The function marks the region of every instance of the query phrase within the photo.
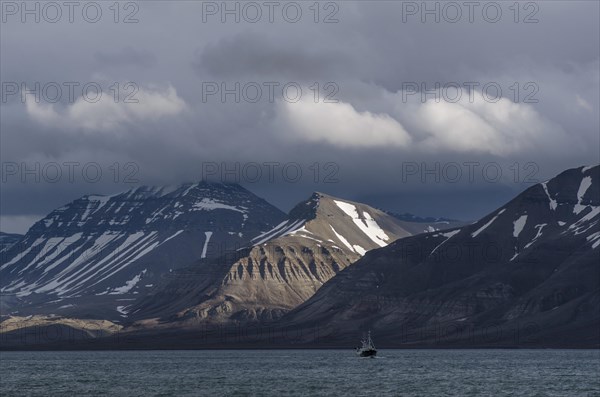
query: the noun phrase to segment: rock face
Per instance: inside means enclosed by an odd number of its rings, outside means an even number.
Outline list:
[[[217,262],[206,261],[188,269],[154,294],[148,296],[132,308],[132,318],[139,319],[154,317],[161,317],[174,326],[192,325],[201,322],[212,324],[262,322],[275,320],[311,297],[323,284],[364,255],[367,251],[386,246],[396,240],[413,234],[408,230],[423,230],[427,225],[401,221],[383,212],[366,205],[336,198],[320,193],[314,193],[308,200],[297,205],[289,214],[288,218],[269,231],[253,239],[250,247],[239,252],[236,258]]]
[[[189,265],[202,258],[220,257],[227,250],[234,251],[249,244],[251,239],[281,222],[285,217],[284,213],[240,186],[201,182],[173,187],[142,187],[112,196],[85,196],[54,211],[33,226],[19,242],[3,252],[0,273],[3,314],[49,314],[85,318],[122,319],[132,302],[150,291],[169,273]]]
[[[322,337],[334,343],[353,343],[365,329],[372,329],[379,344],[396,345],[489,345],[495,342],[507,345],[599,346],[600,305],[600,165],[567,170],[551,180],[533,186],[502,207],[473,224],[446,231],[424,234],[399,240],[386,247],[372,251],[324,285],[316,294],[282,319],[282,323],[296,328],[306,324],[319,324]]]

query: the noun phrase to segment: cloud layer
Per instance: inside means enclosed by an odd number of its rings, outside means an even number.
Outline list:
[[[127,96],[119,102],[115,100],[115,96],[109,96],[105,93],[97,100],[90,101],[81,97],[71,104],[59,111],[54,104],[38,103],[32,99],[25,102],[27,112],[30,118],[48,128],[54,128],[66,130],[101,131],[113,131],[122,128],[124,124],[153,122],[166,117],[174,117],[186,109],[185,101],[178,96],[174,87],[170,86],[162,92],[150,89],[140,89],[136,86],[131,86],[129,93],[132,97]]]
[[[73,183],[22,182],[20,175],[3,178],[0,208],[2,217],[39,216],[85,193],[112,193],[131,187],[110,176],[110,165],[137,164],[139,184],[169,184],[201,179],[203,163],[295,162],[302,165],[305,175],[298,183],[275,184],[265,180],[247,186],[286,210],[316,189],[398,211],[410,211],[423,215],[477,218],[528,186],[513,175],[511,165],[537,164],[536,179],[546,179],[566,168],[599,162],[600,31],[597,17],[600,7],[599,2],[539,2],[538,23],[515,22],[508,5],[499,23],[488,23],[477,13],[475,22],[422,22],[418,16],[402,22],[402,2],[339,1],[338,23],[322,23],[329,10],[322,9],[316,24],[307,4],[301,22],[289,23],[276,14],[275,21],[222,23],[219,15],[203,23],[201,2],[141,2],[136,24],[114,23],[108,10],[101,22],[21,23],[18,17],[3,23],[0,40],[2,80],[32,87],[36,83],[103,81],[105,88],[116,82],[135,82],[139,103],[116,103],[107,91],[96,104],[81,100],[37,103],[14,94],[0,107],[0,153],[3,163],[47,164],[51,162],[96,162],[105,169],[104,178],[93,184],[79,178]],[[402,179],[402,168],[408,162],[433,167],[438,163],[499,163],[504,170],[503,179],[493,184],[480,180],[460,184]],[[206,82],[229,87],[251,83],[278,83],[273,100],[264,97],[255,103],[214,94],[206,102],[203,90]],[[407,93],[406,85],[430,88],[451,83],[479,83],[474,101],[464,94],[458,102]],[[339,173],[336,184],[324,184],[309,166],[336,163]],[[289,82],[305,87],[305,95],[295,103],[284,99],[280,88]],[[502,98],[495,102],[482,100],[479,88],[490,81],[502,87]],[[338,103],[323,103],[328,82],[339,88],[334,96]],[[537,86],[533,102],[526,101],[528,82]],[[315,104],[310,87],[320,86],[320,100]]]

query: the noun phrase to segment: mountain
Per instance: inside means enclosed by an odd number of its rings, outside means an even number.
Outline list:
[[[426,224],[427,228],[421,231],[424,232],[432,232],[440,230],[448,229],[456,227],[465,225],[467,223],[459,220],[442,217],[422,217],[409,213],[403,213],[401,214],[389,211],[383,211],[388,214],[402,221],[408,222],[418,227],[419,224]]]
[[[379,347],[600,347],[600,259],[600,165],[568,170],[546,182],[532,186],[512,200],[475,223],[446,230],[410,236],[398,219],[367,206],[318,193],[296,207],[275,226],[255,236],[241,249],[226,255],[201,259],[192,265],[174,270],[152,292],[129,307],[127,321],[118,338],[97,338],[93,348],[152,348],[291,346],[341,347],[354,345],[364,330],[371,330]],[[2,335],[12,348],[19,348],[22,336],[31,332],[28,322],[23,320]],[[64,348],[90,348],[90,344],[73,343],[69,340],[60,342]],[[62,324],[85,330],[86,325],[62,318]],[[57,341],[44,342],[47,347],[57,346]],[[38,321],[52,324],[48,316]]]
[[[321,337],[333,345],[343,345],[354,342],[366,329],[371,329],[379,344],[391,346],[528,346],[600,347],[600,184],[600,165],[567,170],[549,181],[532,186],[510,202],[475,223],[443,232],[428,233],[399,240],[386,247],[371,251],[354,264],[341,272],[317,291],[315,295],[282,318],[280,326],[300,329],[311,324],[319,324]]]
[[[385,246],[400,238],[411,236],[413,230],[422,231],[431,225],[404,222],[367,205],[340,199],[321,193],[314,193],[310,198],[293,208],[286,219],[271,230],[254,238],[248,248],[240,251],[237,257],[216,261],[204,261],[173,275],[173,280],[132,307],[131,319],[141,320],[151,318],[159,318],[159,322],[177,326],[193,325],[201,322],[214,324],[260,322],[275,320],[311,297],[323,284],[364,255],[367,251]]]
[[[121,319],[126,315],[126,307],[149,291],[167,275],[202,258],[217,257],[245,246],[256,236],[285,219],[285,214],[265,201],[238,185],[201,182],[171,187],[141,187],[111,196],[87,195],[55,210],[31,227],[21,241],[4,252],[0,272],[3,314],[52,314],[84,318]]]
[[[4,252],[11,248],[14,245],[19,242],[19,241],[23,236],[19,234],[16,234],[0,232],[0,255]]]

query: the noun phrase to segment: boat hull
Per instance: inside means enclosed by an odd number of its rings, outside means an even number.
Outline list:
[[[366,350],[358,352],[358,355],[361,357],[375,357],[377,353],[377,350]]]

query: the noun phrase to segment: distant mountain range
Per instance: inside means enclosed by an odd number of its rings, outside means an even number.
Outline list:
[[[423,223],[432,223],[454,225],[463,224],[464,222],[459,220],[442,217],[422,217],[409,213],[404,213],[400,214],[390,211],[383,211],[388,214],[400,220],[408,222]]]
[[[2,314],[13,316],[3,332],[4,346],[17,347],[28,330],[54,323],[69,329],[86,329],[92,320],[110,320],[103,330],[127,335],[127,347],[203,347],[228,346],[352,346],[364,331],[371,329],[378,345],[394,347],[529,346],[600,347],[600,195],[600,166],[570,169],[548,181],[533,186],[477,222],[468,224],[447,219],[409,217],[413,221],[358,203],[316,192],[286,215],[238,185],[201,184],[180,186],[168,192],[163,188],[142,188],[107,198],[83,198],[52,213],[37,224],[10,250],[0,269],[3,295]],[[49,243],[72,236],[75,255],[67,256],[45,248]],[[114,340],[96,336],[97,348],[115,347]],[[215,240],[229,249],[209,251],[208,244]],[[256,327],[269,330],[266,334],[248,335]],[[96,249],[85,255],[93,246],[109,246],[107,250]],[[120,206],[130,218],[121,218]],[[293,340],[281,337],[294,334]],[[84,346],[71,343],[68,348]]]
[[[9,249],[19,241],[23,236],[18,234],[15,234],[0,232],[0,254]]]
[[[319,205],[325,195],[315,193],[308,202],[299,204],[288,215],[237,184],[208,183],[186,184],[172,187],[142,187],[111,196],[87,195],[55,210],[34,225],[25,236],[3,234],[2,264],[0,266],[2,314],[57,315],[98,320],[124,321],[135,310],[133,318],[176,315],[173,310],[186,310],[184,317],[191,315],[215,319],[219,316],[210,313],[226,311],[233,299],[228,295],[239,276],[243,282],[236,287],[242,291],[254,276],[254,263],[268,262],[268,266],[282,272],[278,277],[289,283],[299,270],[314,285],[300,293],[300,288],[286,292],[294,296],[272,296],[268,290],[262,293],[256,304],[242,304],[241,312],[225,318],[274,319],[311,296],[328,279],[372,248],[379,247],[402,237],[447,225],[403,222],[363,205],[386,226],[390,235],[375,243],[337,206],[337,214],[321,214],[324,207]],[[303,239],[302,244],[286,245],[292,235],[303,235],[300,229],[307,223],[312,229],[321,216],[330,217],[329,221],[324,221],[325,234]],[[284,254],[287,266],[293,263],[297,268],[285,270],[275,250],[316,251],[301,260],[295,251]],[[220,297],[212,296],[207,289],[217,288],[227,274],[229,289]],[[338,237],[325,223],[332,222],[354,244],[348,249],[344,237]],[[231,266],[246,266],[246,274],[237,274]],[[375,221],[362,219],[358,225],[369,225]],[[320,238],[326,238],[322,244],[312,244]],[[281,244],[277,238],[290,234]],[[240,298],[245,292],[237,293],[238,301],[248,301]],[[315,266],[315,256],[323,261]],[[357,215],[364,219],[364,211]],[[264,278],[264,269],[258,270]]]

